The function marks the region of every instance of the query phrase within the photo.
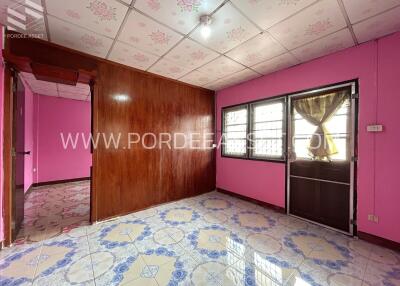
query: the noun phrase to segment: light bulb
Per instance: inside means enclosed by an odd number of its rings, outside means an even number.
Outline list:
[[[201,29],[201,33],[203,38],[206,39],[210,36],[211,32],[211,30],[209,26],[207,25],[203,25]]]

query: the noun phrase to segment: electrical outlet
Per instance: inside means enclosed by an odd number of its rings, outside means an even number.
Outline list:
[[[375,215],[371,214],[369,214],[368,217],[368,221],[371,221],[377,223],[379,222],[379,217]]]
[[[383,125],[376,124],[378,125],[368,125],[367,127],[367,131],[370,132],[382,132],[383,130]]]

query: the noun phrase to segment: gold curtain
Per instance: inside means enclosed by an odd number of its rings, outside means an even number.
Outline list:
[[[316,130],[312,136],[308,147],[309,153],[314,159],[321,160],[325,159],[330,160],[330,156],[338,153],[338,151],[332,137],[329,133],[324,124],[335,114],[349,95],[349,91],[341,91],[319,96],[295,100],[294,105],[295,110],[308,122],[316,126]]]

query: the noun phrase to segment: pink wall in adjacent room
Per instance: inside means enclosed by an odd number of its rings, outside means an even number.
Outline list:
[[[400,63],[400,32],[392,35],[293,67],[222,90],[217,93],[216,104],[217,132],[219,138],[221,134],[221,108],[227,106],[250,101],[354,79],[359,78],[360,98],[359,102],[358,167],[357,179],[358,199],[357,214],[358,230],[395,241],[400,242],[400,229],[398,223],[400,212],[398,205],[400,198],[400,182],[398,178],[398,163],[400,159],[400,154],[395,151],[400,144],[400,136],[398,124],[398,107],[400,103],[399,85]],[[217,155],[217,187],[280,206],[285,207],[285,165],[281,163],[275,163],[222,158],[219,149]],[[384,132],[375,134],[366,132],[366,125],[375,123],[384,124]],[[376,214],[379,218],[379,224],[367,220],[368,214]]]
[[[74,151],[72,148],[64,149],[61,138],[60,133],[63,132],[65,137],[71,132],[74,138],[77,133],[84,133],[86,137],[89,136],[91,128],[91,104],[88,102],[40,95],[35,98],[34,104],[36,111],[37,120],[34,129],[36,133],[36,147],[34,159],[34,166],[37,170],[34,176],[35,182],[44,182],[80,178],[90,176],[91,157],[90,148],[85,148],[81,140]]]
[[[4,65],[1,51],[0,53],[0,240],[1,242],[4,238],[4,234],[3,213],[3,110],[4,90]],[[3,26],[0,25],[0,52],[3,48]]]
[[[28,85],[24,81],[25,91],[25,131],[24,135],[25,139],[25,147],[24,151],[30,151],[31,153],[30,155],[26,155],[24,159],[24,192],[26,192],[31,186],[33,182],[33,157],[35,145],[35,141],[33,129],[34,115],[34,108],[33,103],[34,99],[34,95]]]

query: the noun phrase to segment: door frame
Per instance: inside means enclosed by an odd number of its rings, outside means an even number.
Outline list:
[[[12,235],[13,206],[12,195],[14,181],[13,174],[13,159],[12,152],[14,136],[13,128],[14,124],[14,115],[13,106],[15,99],[13,87],[14,85],[14,76],[18,76],[19,70],[23,71],[19,63],[14,64],[14,58],[10,57],[10,62],[7,56],[3,58],[5,62],[4,73],[4,99],[3,110],[4,114],[3,125],[3,170],[4,192],[3,196],[4,204],[4,238],[3,247],[11,246],[13,242]],[[91,134],[98,133],[97,120],[98,88],[95,74],[79,70],[78,72],[88,79],[87,83],[90,87],[91,93]],[[91,150],[92,160],[92,165],[90,175],[91,188],[90,193],[90,224],[97,222],[97,201],[95,180],[96,172],[97,150]],[[26,62],[28,58],[18,58],[17,61]],[[59,80],[62,80],[61,75]]]
[[[359,95],[358,84],[358,80],[352,80],[350,81],[331,85],[311,90],[303,91],[288,95],[287,106],[287,150],[286,179],[286,211],[287,215],[333,230],[347,235],[354,236],[356,233],[356,214],[357,202],[356,204],[357,196],[356,177],[357,163],[357,144],[358,130],[357,126],[358,120],[358,101]],[[349,224],[349,232],[343,231],[308,219],[294,215],[290,213],[290,173],[292,141],[291,137],[292,135],[291,126],[292,120],[291,107],[292,99],[299,97],[310,96],[323,92],[345,87],[351,87],[351,93],[350,97],[351,103],[351,135],[350,146],[351,150],[350,155],[350,186],[349,215],[350,219]]]

